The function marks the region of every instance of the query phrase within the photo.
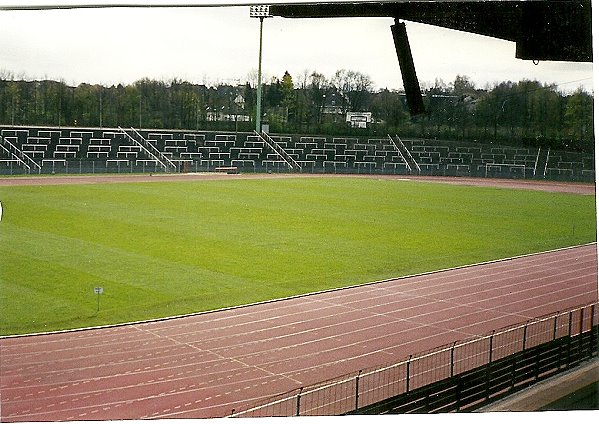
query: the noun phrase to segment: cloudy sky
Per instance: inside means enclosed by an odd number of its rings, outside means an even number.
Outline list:
[[[183,8],[169,9],[160,8],[144,9],[131,8],[35,11],[0,11],[0,71],[29,79],[60,79],[74,85],[84,82],[108,85],[133,82],[144,77],[166,80],[177,78],[198,83],[245,82],[258,66],[259,21],[249,17],[249,6],[232,7]],[[263,70],[266,77],[281,76],[287,69],[296,81],[306,72],[317,71],[330,78],[338,69],[356,70],[369,75],[377,88],[397,89],[403,87],[390,29],[392,18],[305,19],[300,20],[275,17],[265,21]],[[408,22],[407,27],[417,72],[422,86],[431,85],[438,78],[449,84],[458,74],[468,76],[479,87],[506,80],[536,79],[545,83],[556,83],[563,91],[571,91],[581,86],[589,91],[593,91],[593,65],[588,63],[542,62],[538,65],[515,58],[515,44],[487,37]],[[64,1],[56,0],[0,0],[0,6],[19,4],[34,4],[103,3],[92,0]],[[221,0],[189,0],[196,3],[215,3]],[[157,0],[139,0],[135,3],[166,2]]]

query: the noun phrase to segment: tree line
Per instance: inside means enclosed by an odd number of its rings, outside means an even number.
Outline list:
[[[467,76],[457,76],[451,84],[438,80],[422,91],[428,114],[415,118],[409,117],[403,91],[384,89],[376,90],[369,76],[352,70],[340,70],[330,77],[317,72],[305,72],[295,79],[287,72],[279,78],[272,78],[263,84],[263,122],[268,123],[271,132],[316,134],[373,135],[399,134],[403,136],[414,136],[538,146],[586,151],[594,150],[593,96],[581,88],[571,93],[561,92],[556,85],[546,85],[537,81],[501,82],[483,89],[477,88]],[[71,86],[62,81],[17,79],[5,72],[0,72],[0,123],[6,125],[50,125],[55,126],[165,128],[173,129],[251,131],[255,126],[256,85],[249,82],[239,85],[221,83],[210,86],[173,79],[169,81],[142,79],[131,84],[109,86],[86,84]],[[345,120],[345,113],[350,112],[372,112],[373,122],[366,128],[351,128]]]

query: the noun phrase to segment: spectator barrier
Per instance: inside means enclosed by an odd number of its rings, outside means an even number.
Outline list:
[[[232,411],[232,417],[299,416],[339,415],[360,413],[375,414],[388,413],[469,411],[575,366],[581,362],[597,355],[599,329],[597,308],[598,302],[495,331],[485,336],[458,342],[414,355],[399,362],[353,373],[308,387],[303,387]]]

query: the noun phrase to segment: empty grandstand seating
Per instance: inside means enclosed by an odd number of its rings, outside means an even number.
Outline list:
[[[243,172],[374,173],[526,178],[572,179],[594,181],[594,156],[580,153],[551,151],[546,149],[498,146],[491,144],[418,139],[401,139],[396,135],[384,137],[332,137],[297,135],[272,135],[263,137],[255,133],[222,133],[202,131],[77,128],[0,127],[0,173],[5,174],[37,172],[41,173],[64,172],[192,172],[213,171],[217,168],[234,167]]]

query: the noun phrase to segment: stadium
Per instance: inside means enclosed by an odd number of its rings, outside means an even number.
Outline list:
[[[0,69],[0,422],[18,422],[340,416],[509,410],[596,409],[599,338],[596,182],[591,98],[582,88],[566,95],[562,85],[592,80],[568,75],[568,83],[544,85],[538,81],[504,82],[480,91],[465,75],[448,85],[439,80],[426,91],[419,83],[404,20],[493,38],[515,44],[517,58],[526,61],[592,62],[591,5],[584,2],[430,2],[408,1],[250,5],[250,18],[259,18],[259,62],[255,84],[205,84],[143,80],[127,86],[30,80]],[[12,55],[11,40],[3,46],[16,61],[12,68],[44,69],[59,61],[64,75],[89,61],[86,79],[100,68],[103,79],[114,70],[121,79],[127,67],[140,66],[149,73],[153,61],[164,73],[167,66],[236,68],[249,57],[240,17],[231,13],[226,25],[208,11],[240,3],[72,3],[1,5],[10,37],[26,27],[28,38],[51,38],[57,27],[67,31],[66,45],[28,63],[26,42]],[[262,39],[264,19],[274,17],[294,19],[371,17],[388,19],[404,89],[370,92],[373,82],[364,73],[339,69],[328,83],[323,73],[304,71],[300,90],[287,70],[265,87],[263,110]],[[340,61],[336,49],[361,58],[382,40],[364,37],[368,27],[343,27],[365,39],[364,49],[333,31],[320,38],[307,26],[298,38],[322,46],[330,38],[336,47],[324,52],[326,65]],[[312,61],[282,42],[280,61]],[[434,71],[445,60],[428,50],[434,44],[450,46],[452,37],[425,43]],[[104,9],[102,25],[88,28],[86,10]],[[389,69],[378,53],[367,60],[369,68]],[[160,11],[151,21],[130,12],[152,8]],[[237,34],[230,50],[221,39],[227,31]],[[533,405],[518,400],[537,391]],[[486,52],[473,54],[482,64]]]
[[[339,137],[92,128],[2,127],[2,222],[2,421],[21,421],[319,415],[470,411],[587,362],[597,355],[597,272],[594,158],[580,153],[415,139]]]

